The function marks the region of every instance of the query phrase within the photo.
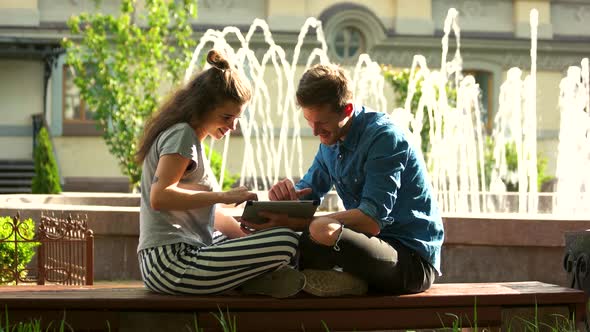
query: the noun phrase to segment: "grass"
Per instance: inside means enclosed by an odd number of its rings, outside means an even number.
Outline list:
[[[535,304],[535,310],[533,320],[528,320],[521,317],[513,317],[508,325],[507,332],[538,332],[542,331],[559,332],[579,332],[576,326],[575,316],[570,318],[558,314],[550,315],[554,320],[551,324],[540,320],[537,306]],[[0,319],[0,332],[48,332],[52,331],[67,332],[75,332],[73,328],[66,322],[65,311],[64,318],[55,325],[51,321],[44,329],[41,319],[31,319],[25,322],[18,322],[11,324],[8,315],[8,309],[6,306],[5,310],[4,319]],[[474,321],[472,322],[466,317],[466,323],[461,316],[450,313],[444,315],[452,318],[452,324],[447,327],[443,322],[442,316],[440,318],[442,327],[436,331],[453,332],[460,332],[464,328],[469,328],[473,332],[486,332],[492,330],[489,328],[482,328],[478,326],[477,317],[477,307],[475,304],[474,309]],[[218,313],[211,313],[217,321],[220,327],[223,332],[238,332],[237,319],[235,315],[231,315],[228,308],[224,311],[218,307]],[[192,326],[186,325],[187,332],[204,332],[203,328],[199,326],[196,312],[193,316]],[[323,328],[326,332],[330,332],[330,329],[326,322],[322,320],[321,323]],[[110,331],[110,325],[108,321],[106,323],[107,327],[106,331]],[[305,332],[305,328],[302,325],[302,331]],[[414,330],[406,330],[411,332]]]
[[[64,318],[60,320],[56,326],[53,326],[54,321],[50,322],[44,329],[41,319],[30,319],[24,322],[22,321],[11,324],[8,315],[8,307],[5,305],[4,321],[0,318],[0,332],[75,332],[73,328],[66,322],[66,315],[64,310]],[[107,327],[106,331],[110,331],[110,325],[108,321],[106,323]]]
[[[535,302],[534,312],[534,316],[532,320],[528,320],[518,316],[513,316],[508,324],[507,332],[517,331],[518,332],[538,332],[542,331],[557,332],[578,332],[576,325],[575,314],[570,318],[564,316],[560,314],[553,314],[549,315],[553,318],[553,324],[549,324],[540,320],[539,317],[538,305]],[[441,318],[441,324],[444,327],[439,331],[460,332],[464,328],[470,328],[472,332],[483,332],[490,331],[492,328],[481,328],[478,326],[477,311],[477,300],[474,306],[474,310],[473,314],[474,320],[473,325],[469,320],[467,316],[468,324],[464,324],[461,317],[453,314],[445,314],[453,318],[453,322],[451,326],[445,327]]]
[[[64,314],[64,319],[61,320],[58,327],[52,329],[53,322],[50,322],[44,330],[42,327],[42,323],[40,319],[31,319],[25,322],[18,322],[11,325],[8,315],[8,309],[6,305],[5,309],[4,322],[0,321],[0,332],[30,332],[57,331],[61,332],[70,331],[74,330],[66,323],[65,318],[65,311]]]

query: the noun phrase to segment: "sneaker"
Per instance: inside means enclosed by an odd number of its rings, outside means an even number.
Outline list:
[[[285,266],[278,269],[258,276],[248,280],[241,285],[240,289],[242,293],[247,294],[264,295],[276,298],[284,298],[292,296],[298,293],[304,288],[306,281],[304,274],[298,270]]]
[[[324,297],[351,295],[363,295],[367,293],[368,289],[368,284],[364,280],[360,279],[349,273],[332,270],[319,270],[307,269],[302,271],[306,279],[306,283],[303,290],[308,293],[314,295]]]

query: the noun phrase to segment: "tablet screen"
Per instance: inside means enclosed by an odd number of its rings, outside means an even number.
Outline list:
[[[315,200],[300,200],[296,201],[247,201],[242,215],[242,219],[255,223],[263,223],[267,221],[265,218],[258,216],[258,211],[263,211],[286,214],[290,217],[307,218],[312,218],[319,205],[319,201]]]

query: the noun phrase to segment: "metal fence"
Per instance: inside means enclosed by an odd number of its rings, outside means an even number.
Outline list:
[[[6,243],[13,244],[6,254],[13,255],[11,266],[0,266],[0,272],[5,282],[12,284],[27,283],[34,283],[41,285],[48,283],[54,284],[77,285],[93,285],[94,249],[94,238],[92,230],[87,227],[87,219],[69,215],[65,217],[61,216],[42,214],[39,222],[36,226],[34,234],[27,228],[31,227],[17,214],[1,227],[8,230],[9,235],[4,238],[0,237],[0,243]],[[29,247],[37,244],[36,253],[33,262],[24,267],[19,267],[19,254],[25,247]]]

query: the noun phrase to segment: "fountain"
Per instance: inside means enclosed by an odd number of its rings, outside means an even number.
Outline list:
[[[485,192],[485,176],[483,166],[483,135],[479,105],[479,89],[472,76],[462,77],[462,60],[460,52],[460,32],[457,20],[458,12],[454,9],[450,9],[444,24],[444,35],[442,39],[442,52],[441,67],[439,71],[430,71],[424,57],[419,55],[414,57],[410,73],[410,80],[406,102],[403,109],[394,109],[394,119],[398,117],[409,119],[409,134],[416,146],[421,146],[421,132],[425,110],[430,124],[429,136],[431,149],[427,160],[431,175],[433,185],[444,212],[479,212],[486,211],[486,200],[481,200],[480,192]],[[422,80],[422,96],[419,101],[416,115],[412,116],[411,102],[419,80]],[[457,38],[457,46],[454,57],[447,62],[448,47],[451,29]],[[450,82],[456,88],[457,94],[455,108],[449,102],[446,88]]]
[[[440,70],[430,70],[424,56],[416,55],[413,60],[406,103],[403,108],[389,110],[383,93],[386,88],[380,66],[366,54],[361,55],[352,73],[353,89],[356,102],[390,114],[399,125],[405,128],[412,141],[420,147],[422,124],[426,116],[430,121],[430,151],[426,159],[443,212],[464,213],[514,212],[533,214],[538,213],[536,109],[536,67],[538,12],[533,9],[530,14],[531,36],[531,71],[523,80],[521,68],[511,68],[501,88],[499,108],[496,114],[493,137],[495,162],[487,184],[484,166],[484,138],[479,101],[479,88],[472,75],[463,76],[458,17],[458,11],[451,8],[445,21]],[[186,73],[186,81],[196,70],[206,44],[224,50],[243,72],[252,80],[254,92],[253,99],[240,123],[244,143],[243,147],[230,146],[230,135],[226,136],[223,149],[223,166],[227,164],[227,157],[233,148],[243,148],[245,157],[241,169],[241,184],[252,178],[251,187],[265,191],[281,177],[297,178],[303,176],[300,113],[295,104],[296,74],[298,63],[305,63],[304,70],[316,62],[325,63],[330,61],[321,23],[314,18],[309,18],[302,27],[295,48],[289,61],[284,50],[274,42],[269,28],[265,21],[256,19],[245,36],[236,27],[227,27],[220,31],[211,29],[204,34],[194,52],[191,64]],[[554,202],[561,213],[585,213],[587,209],[575,208],[590,202],[584,193],[590,182],[585,181],[578,189],[569,184],[566,175],[580,173],[567,168],[567,160],[574,152],[567,150],[575,145],[567,140],[574,139],[579,146],[580,166],[588,164],[587,126],[580,129],[580,138],[561,138],[558,166],[560,181]],[[588,117],[587,97],[588,81],[587,59],[585,70],[573,70],[561,85],[562,93],[560,104],[562,111],[562,129],[570,117]],[[519,168],[516,175],[509,174],[505,157],[507,144],[515,144]],[[252,38],[259,28],[268,47],[261,57],[249,48]],[[307,34],[313,30],[318,44],[306,59],[300,59],[302,45]],[[517,194],[507,193],[505,181],[512,176],[518,182],[517,207],[506,210],[511,204],[506,199]],[[411,102],[418,80],[422,80],[422,94],[417,111],[411,109]],[[277,96],[270,96],[268,85],[268,69],[274,69],[273,78],[277,84]],[[450,105],[445,86],[452,85],[457,93],[456,107]],[[452,60],[447,60],[451,31],[456,37],[456,49]],[[238,39],[240,45],[236,48],[228,43],[232,36]],[[569,115],[572,107],[577,108],[577,115]],[[274,128],[281,128],[277,136]],[[585,120],[576,122],[582,124],[589,122]]]
[[[252,187],[266,190],[282,176],[291,177],[301,177],[304,172],[301,155],[301,115],[295,104],[294,99],[297,77],[295,76],[304,39],[310,30],[314,29],[319,46],[313,49],[306,60],[305,70],[316,62],[323,63],[329,62],[326,41],[324,37],[321,22],[314,18],[308,18],[302,28],[290,62],[286,58],[286,52],[274,42],[269,27],[265,21],[256,19],[245,36],[236,27],[226,27],[222,31],[210,29],[202,37],[194,52],[191,63],[185,75],[185,81],[190,78],[203,55],[204,46],[212,43],[211,47],[224,50],[253,83],[253,97],[245,116],[240,119],[240,126],[244,141],[244,154],[254,158],[244,158],[241,174],[241,186],[247,178],[253,180]],[[353,89],[357,102],[376,101],[367,104],[377,105],[379,110],[387,111],[387,103],[382,93],[385,87],[385,82],[379,65],[371,60],[369,56],[365,54],[360,57],[353,74]],[[262,31],[268,48],[260,60],[249,47],[251,38],[259,27]],[[275,69],[278,96],[271,98],[267,84],[264,79],[266,71],[269,67]],[[226,164],[230,138],[228,134],[224,142],[222,166]],[[235,36],[239,42],[239,47],[236,51],[227,41],[229,35]],[[273,132],[276,127],[281,128],[277,138]],[[273,119],[273,111],[280,119],[280,123]],[[257,183],[260,177],[262,184]],[[289,135],[291,139],[290,145],[288,139]],[[295,170],[291,167],[295,163]]]
[[[590,108],[589,63],[587,57],[581,61],[581,67],[573,66],[569,67],[566,77],[561,80],[560,87],[559,109],[561,113],[561,117],[556,175],[559,180],[556,192],[556,213],[575,213],[586,214],[590,213],[589,197],[590,183],[590,175],[588,171],[590,164]]]

